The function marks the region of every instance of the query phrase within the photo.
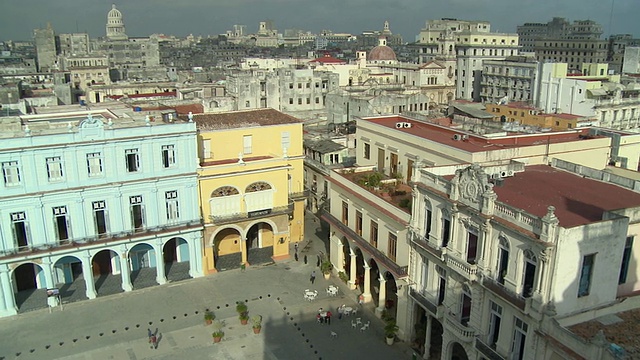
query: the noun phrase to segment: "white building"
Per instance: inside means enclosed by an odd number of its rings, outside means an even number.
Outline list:
[[[198,203],[196,170],[197,165],[196,134],[195,124],[187,122],[151,122],[149,118],[119,118],[110,111],[102,110],[90,115],[87,111],[28,116],[3,124],[0,157],[3,175],[0,199],[0,316],[7,316],[19,313],[25,290],[34,291],[28,298],[41,297],[45,306],[45,289],[74,287],[76,299],[92,299],[105,294],[105,283],[116,284],[116,288],[129,292],[138,286],[131,276],[132,272],[151,271],[157,284],[164,284],[172,276],[168,269],[183,268],[192,277],[202,276],[201,224]],[[56,298],[49,298],[49,305],[56,305]],[[62,299],[70,295],[61,290]]]

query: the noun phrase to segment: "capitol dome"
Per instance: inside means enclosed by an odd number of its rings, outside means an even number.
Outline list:
[[[108,16],[108,20],[111,20],[122,19],[122,13],[116,8],[115,4],[112,4],[112,8],[108,13],[107,18]]]
[[[370,52],[368,56],[367,60],[375,62],[382,61],[395,61],[397,60],[395,52],[391,48],[386,45],[386,37],[379,37],[379,45],[373,48]]]
[[[113,3],[112,8],[107,14],[106,35],[108,40],[127,40],[128,36],[126,35],[125,28],[123,20],[123,15],[116,7]]]

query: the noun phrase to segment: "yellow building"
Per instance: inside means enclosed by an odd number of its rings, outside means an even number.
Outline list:
[[[193,120],[197,123],[200,157],[199,182],[200,205],[205,226],[203,241],[204,256],[203,265],[205,274],[237,267],[281,259],[289,257],[289,242],[299,242],[303,239],[305,195],[303,185],[303,152],[302,121],[272,109],[260,109],[225,113],[194,115]]]
[[[499,121],[503,123],[516,122],[524,126],[528,126],[544,128],[549,128],[555,130],[565,130],[587,125],[591,124],[591,118],[575,115],[562,113],[558,114],[549,114],[530,106],[525,103],[514,102],[507,104],[486,104],[486,111],[490,113],[494,114],[494,121]]]

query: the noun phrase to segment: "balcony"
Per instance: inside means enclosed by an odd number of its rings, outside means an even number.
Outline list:
[[[400,266],[363,238],[328,212],[322,211],[320,214],[322,219],[326,221],[335,229],[341,233],[347,238],[355,242],[356,245],[373,257],[376,262],[381,266],[389,270],[397,280],[408,276],[407,269],[408,271],[408,266]]]
[[[505,360],[506,358],[501,355],[495,350],[493,348],[483,341],[482,341],[480,336],[476,337],[475,347],[483,356],[489,360]]]
[[[63,240],[58,240],[54,243],[30,244],[31,245],[17,247],[12,249],[0,250],[0,258],[9,258],[15,256],[25,257],[29,254],[34,254],[38,256],[43,253],[50,252],[60,249],[67,249],[73,247],[77,248],[82,246],[109,243],[124,240],[132,240],[146,236],[158,235],[168,232],[178,232],[202,227],[200,220],[192,220],[178,223],[161,225],[162,226],[148,227],[118,232],[113,232],[79,238],[75,238]]]
[[[523,311],[525,310],[526,302],[525,298],[519,295],[515,292],[507,288],[493,279],[488,278],[484,277],[482,281],[482,285],[489,290],[506,301],[510,303],[519,309]]]
[[[474,264],[470,264],[465,261],[461,260],[450,254],[446,254],[446,264],[452,269],[469,281],[477,281],[477,271],[478,273],[477,265]]]
[[[439,259],[442,257],[442,253],[441,249],[436,246],[428,241],[425,237],[415,232],[415,229],[410,228],[410,238],[413,245],[421,248],[435,257]]]
[[[292,193],[289,193],[289,199],[293,201],[297,200],[301,200],[305,199],[309,196],[309,192],[308,190],[304,190],[304,191]]]
[[[266,209],[258,211],[246,212],[239,213],[227,214],[220,216],[210,215],[209,217],[212,223],[216,225],[221,225],[249,219],[256,219],[274,216],[287,214],[288,215],[292,215],[294,210],[294,203],[290,202],[287,206],[275,207],[270,209]]]
[[[467,342],[471,342],[475,337],[475,330],[469,327],[463,325],[451,314],[446,314],[445,317],[445,321],[448,328],[462,341]]]
[[[410,288],[409,296],[413,298],[415,302],[419,303],[422,307],[429,311],[434,316],[436,316],[438,307],[436,303],[430,299],[425,291],[418,291],[412,288]]]

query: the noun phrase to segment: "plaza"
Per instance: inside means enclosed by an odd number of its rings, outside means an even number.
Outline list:
[[[343,304],[356,307],[357,293],[348,290],[346,285],[334,277],[326,281],[320,275],[312,286],[309,281],[311,270],[321,274],[315,260],[320,251],[326,251],[317,223],[307,216],[304,242],[300,244],[300,258],[297,263],[293,258],[273,263],[249,267],[243,272],[239,269],[224,271],[214,275],[145,288],[139,290],[65,304],[61,307],[31,311],[0,320],[0,359],[201,359],[344,359],[363,356],[374,358],[394,359],[411,358],[411,350],[403,343],[396,342],[393,346],[386,345],[381,322],[367,306],[357,315],[362,322],[371,321],[371,328],[363,331],[350,325],[356,317],[334,318],[331,325],[319,324],[315,318],[318,308],[334,309]],[[263,315],[262,333],[254,334],[250,325],[240,325],[235,309],[235,301],[247,301],[250,316]],[[213,310],[217,319],[225,321],[225,336],[220,343],[214,344],[211,336],[212,328],[204,325],[203,314],[206,309]],[[147,328],[159,333],[158,350],[150,349],[147,339]],[[304,289],[318,289],[318,298],[311,302],[303,300]],[[338,296],[328,297],[325,290],[331,284],[338,285]],[[303,260],[306,254],[309,259],[306,265]],[[333,330],[338,337],[330,336]]]

